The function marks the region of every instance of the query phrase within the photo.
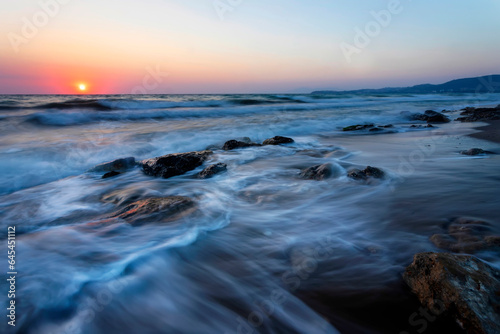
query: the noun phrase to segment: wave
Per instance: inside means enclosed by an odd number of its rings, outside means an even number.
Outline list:
[[[54,102],[37,106],[33,109],[89,109],[101,111],[114,109],[104,104],[99,100],[93,99],[85,100],[70,100],[62,102]]]

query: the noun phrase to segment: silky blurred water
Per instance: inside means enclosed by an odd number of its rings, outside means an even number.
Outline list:
[[[17,242],[17,333],[338,333],[392,333],[409,330],[408,318],[418,305],[401,283],[401,274],[417,252],[438,250],[429,240],[451,218],[460,216],[475,217],[491,223],[492,233],[500,233],[498,198],[500,197],[499,156],[464,157],[458,152],[474,147],[500,152],[499,145],[466,137],[478,124],[449,123],[430,128],[414,128],[401,111],[450,110],[448,117],[457,117],[461,108],[472,105],[498,104],[500,94],[461,95],[373,96],[251,95],[117,96],[75,97],[61,96],[5,96],[0,98],[0,235],[5,237],[8,226],[17,226]],[[102,174],[85,172],[100,163],[132,155],[139,160],[171,153],[208,149],[215,150],[208,163],[224,162],[229,171],[206,181],[194,177],[203,167],[171,179],[146,177],[138,167],[113,179],[101,179]],[[138,199],[173,195],[190,196],[197,204],[197,211],[166,224],[153,220],[139,227],[122,222],[114,224],[89,224]],[[248,137],[257,143],[276,135],[294,137],[295,143],[222,152],[221,145],[229,139]],[[300,169],[331,162],[334,176],[321,182],[299,179]],[[347,178],[348,169],[376,166],[386,171],[386,179],[361,182]],[[342,126],[366,123],[393,124],[390,133],[364,134],[342,132]],[[497,253],[485,251],[476,255],[496,266],[500,261]]]

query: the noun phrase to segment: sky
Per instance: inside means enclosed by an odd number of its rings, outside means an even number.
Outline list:
[[[500,0],[386,0],[128,0],[0,0],[0,94],[107,94],[260,93],[299,93],[322,89],[350,89],[404,86],[426,83],[442,83],[453,79],[500,73]]]

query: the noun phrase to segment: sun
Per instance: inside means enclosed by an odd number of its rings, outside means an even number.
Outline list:
[[[83,90],[84,92],[87,88],[86,84],[79,84],[78,86],[79,90],[83,92]]]

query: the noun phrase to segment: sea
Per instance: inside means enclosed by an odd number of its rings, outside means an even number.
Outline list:
[[[454,121],[465,106],[498,106],[500,94],[442,94],[426,95],[272,94],[216,95],[0,95],[0,255],[2,278],[8,271],[8,227],[15,227],[15,298],[8,297],[10,283],[4,279],[0,282],[1,333],[76,333],[80,334],[139,333],[223,333],[420,333],[411,317],[421,307],[401,278],[416,252],[442,251],[428,239],[456,217],[470,217],[488,222],[492,234],[500,234],[500,155],[463,156],[460,151],[476,147],[500,153],[500,144],[467,137],[485,123],[463,123]],[[204,165],[183,175],[165,179],[145,175],[139,166],[110,179],[102,179],[102,173],[88,171],[96,165],[121,158],[134,157],[138,161],[173,153],[207,150],[215,152]],[[183,195],[196,201],[196,212],[167,223],[155,219],[138,227],[123,221],[95,224],[124,206],[140,199]],[[225,142],[232,139],[260,142],[275,136],[292,137],[293,144],[252,147],[230,151],[221,150]],[[453,121],[428,128],[425,122],[412,120],[410,115],[430,110],[442,112]],[[330,162],[333,176],[321,181],[301,179],[300,170]],[[378,167],[386,173],[384,179],[357,180],[347,177],[348,170]],[[426,333],[461,332],[450,319],[427,320]],[[196,176],[208,163],[227,163],[227,171],[207,180]],[[474,255],[500,269],[500,253],[487,249]],[[343,131],[344,127],[360,124],[380,126],[381,131]],[[15,328],[7,323],[10,301],[15,299]]]

